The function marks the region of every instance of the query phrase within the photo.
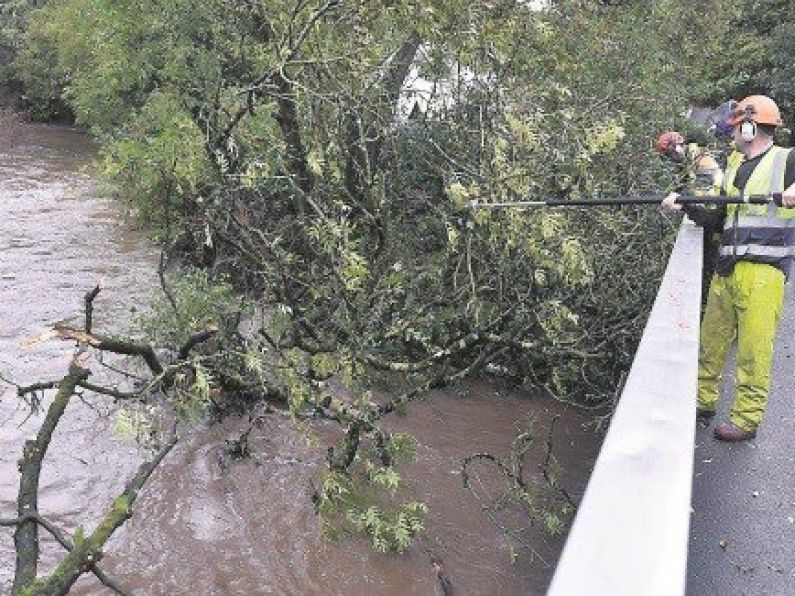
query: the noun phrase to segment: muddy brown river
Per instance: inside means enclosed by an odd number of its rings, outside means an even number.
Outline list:
[[[562,538],[553,539],[514,516],[499,519],[508,528],[521,529],[522,541],[509,535],[484,515],[479,498],[499,488],[499,477],[484,466],[477,476],[477,494],[461,486],[461,459],[477,452],[507,455],[518,424],[532,416],[537,425],[539,449],[527,456],[527,474],[538,477],[550,419],[561,413],[553,438],[562,484],[577,500],[581,496],[600,441],[587,415],[548,398],[516,392],[495,382],[479,381],[436,394],[391,424],[396,430],[411,432],[419,442],[415,461],[407,468],[410,495],[428,504],[427,532],[406,555],[379,555],[356,537],[332,544],[322,537],[308,496],[326,447],[311,442],[279,415],[268,418],[252,432],[253,460],[231,461],[224,456],[224,441],[237,438],[246,425],[235,419],[210,427],[198,426],[178,444],[150,480],[136,503],[134,517],[110,540],[100,567],[129,593],[139,595],[377,594],[394,595],[443,593],[431,556],[441,559],[454,594],[544,594],[562,545]],[[67,128],[26,125],[0,141],[0,374],[22,384],[61,378],[71,355],[71,346],[55,342],[24,348],[24,342],[59,320],[80,317],[84,292],[101,282],[103,290],[96,302],[95,330],[120,330],[156,287],[157,250],[123,224],[112,202],[102,197],[88,170],[96,150],[85,134]],[[115,409],[107,399],[88,396],[72,401],[55,435],[42,470],[40,512],[70,533],[81,525],[90,531],[142,459],[135,444],[114,437]],[[14,388],[3,383],[0,404],[0,517],[14,517],[19,477],[16,466],[24,439],[35,433],[42,418],[17,401]],[[0,527],[0,593],[9,594],[14,572],[13,532]],[[51,569],[64,552],[44,535],[41,574]],[[86,576],[72,589],[74,594],[111,594],[97,580]]]

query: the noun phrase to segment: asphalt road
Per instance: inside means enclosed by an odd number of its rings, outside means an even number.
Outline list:
[[[733,395],[733,361],[727,370],[717,416],[710,427],[697,426],[687,585],[687,596],[717,595],[780,596],[795,596],[795,403],[795,376],[792,371],[795,358],[795,281],[790,280],[777,341],[770,398],[765,418],[754,441],[737,444],[720,443],[711,436],[713,423],[726,420]]]

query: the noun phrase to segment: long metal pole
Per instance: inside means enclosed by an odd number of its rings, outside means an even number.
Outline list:
[[[579,207],[660,204],[663,199],[657,195],[631,195],[615,197],[584,199],[553,199],[505,202],[482,202],[478,200],[471,201],[470,205],[472,209],[526,209],[542,207]],[[680,204],[766,204],[772,200],[781,207],[781,193],[773,193],[769,195],[734,196],[722,195],[703,196],[685,195],[679,196],[676,202]]]

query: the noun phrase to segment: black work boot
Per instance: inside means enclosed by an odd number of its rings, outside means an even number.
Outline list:
[[[697,420],[704,422],[710,422],[714,417],[717,411],[699,407],[697,407]]]

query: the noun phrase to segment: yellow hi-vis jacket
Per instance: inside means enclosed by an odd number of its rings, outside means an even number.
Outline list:
[[[750,204],[728,205],[719,254],[719,270],[729,271],[735,262],[742,261],[765,263],[775,266],[787,275],[795,250],[795,209],[777,207],[772,200],[766,205]],[[778,193],[783,192],[786,163],[790,149],[773,146],[760,160],[744,187],[744,196]],[[725,173],[724,186],[728,195],[739,196],[741,192],[733,185],[738,167],[729,167]]]

